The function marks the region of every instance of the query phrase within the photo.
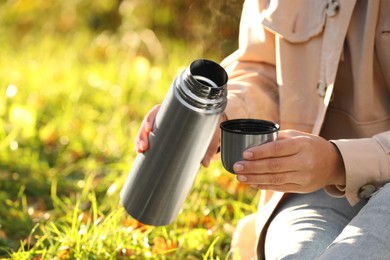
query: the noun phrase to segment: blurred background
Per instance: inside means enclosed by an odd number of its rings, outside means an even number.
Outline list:
[[[224,171],[217,158],[210,168],[200,170],[193,188],[177,221],[166,227],[145,226],[127,215],[119,203],[119,192],[135,157],[133,142],[142,118],[152,106],[162,101],[173,79],[195,59],[204,58],[220,61],[237,48],[238,27],[243,0],[210,1],[170,0],[34,0],[0,0],[0,257],[18,259],[223,259],[229,258],[229,245],[232,232],[239,219],[256,210],[258,193],[235,182],[234,176]]]

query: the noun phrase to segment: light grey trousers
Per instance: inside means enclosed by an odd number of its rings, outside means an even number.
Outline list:
[[[373,195],[370,199],[361,201],[353,207],[344,199],[330,197],[322,190],[308,194],[294,194],[288,197],[278,210],[268,229],[265,244],[265,251],[266,259],[298,259],[302,260],[311,259],[331,260],[338,259],[390,259],[390,184],[387,184]]]

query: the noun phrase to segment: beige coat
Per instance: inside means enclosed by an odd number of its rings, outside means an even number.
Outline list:
[[[230,75],[229,86],[229,99],[226,113],[228,118],[261,118],[279,122],[282,129],[294,129],[321,135],[335,143],[342,154],[346,171],[346,187],[329,186],[324,189],[332,196],[345,196],[352,206],[362,198],[366,198],[390,180],[390,9],[390,0],[281,0],[277,1],[245,0],[240,27],[239,49],[222,62]],[[263,245],[267,224],[271,213],[284,194],[275,192],[270,200],[270,193],[264,193],[260,203],[257,225],[259,237],[258,258],[264,258]]]

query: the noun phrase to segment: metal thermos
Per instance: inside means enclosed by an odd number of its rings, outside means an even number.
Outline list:
[[[122,190],[120,195],[122,204],[130,215],[142,223],[157,226],[166,225],[175,220],[192,186],[200,165],[219,123],[220,118],[226,106],[227,98],[227,74],[221,66],[212,61],[200,59],[192,62],[173,82],[157,114],[152,132],[149,135],[149,148],[146,152],[138,154]]]

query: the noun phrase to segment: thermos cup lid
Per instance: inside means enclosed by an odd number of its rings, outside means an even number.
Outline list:
[[[225,131],[238,134],[249,135],[267,134],[272,133],[279,130],[279,125],[273,122],[265,120],[255,119],[232,119],[234,120],[229,120],[225,121],[220,124],[220,128],[224,131]]]
[[[225,169],[234,174],[233,165],[237,162],[243,160],[243,152],[247,149],[254,146],[260,145],[264,143],[276,140],[278,132],[279,125],[270,121],[255,119],[236,119],[224,121],[220,124],[221,132],[221,155],[222,163]]]

